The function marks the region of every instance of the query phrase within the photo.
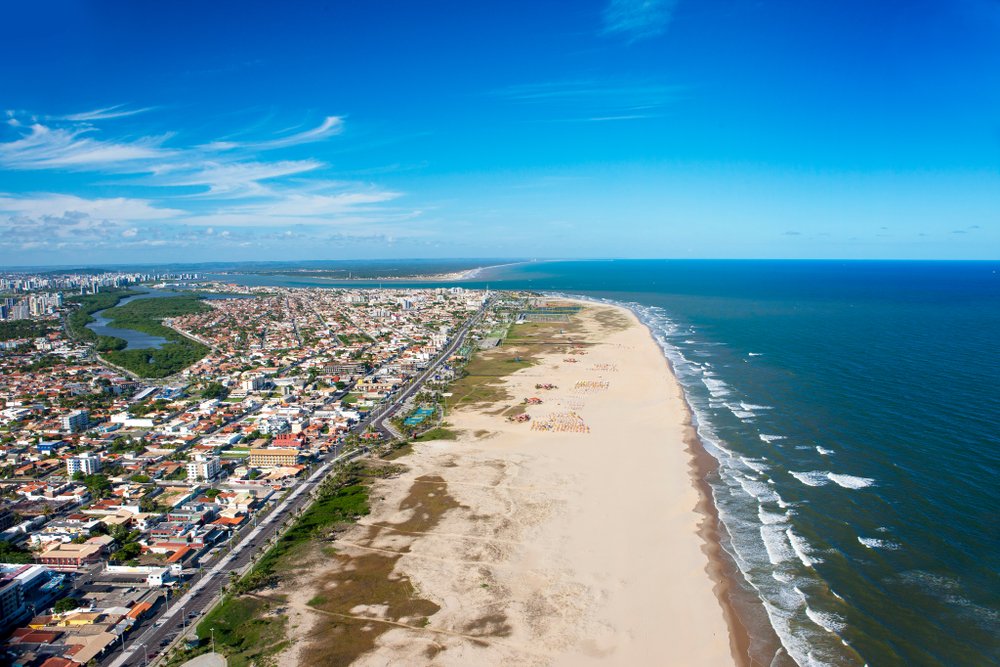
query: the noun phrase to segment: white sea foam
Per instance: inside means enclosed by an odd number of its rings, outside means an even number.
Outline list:
[[[787,436],[775,435],[763,434],[759,434],[759,438],[761,441],[769,443],[775,441],[785,440]]]
[[[773,570],[771,574],[772,574],[772,578],[781,583],[786,584],[792,582],[794,578],[792,576],[778,570]]]
[[[781,513],[767,512],[764,508],[759,506],[758,509],[758,517],[762,524],[771,525],[788,522],[789,517],[789,513]]]
[[[877,538],[868,538],[859,536],[858,539],[859,543],[870,549],[898,549],[899,545],[890,541]]]
[[[759,405],[743,402],[741,400],[740,405],[742,409],[750,411],[765,410],[769,410],[773,409],[773,406]]]
[[[788,541],[784,530],[779,525],[764,525],[760,526],[760,534],[771,565],[778,565],[784,562],[792,560],[795,554]]]
[[[801,472],[789,471],[790,474],[802,483],[808,486],[816,487],[825,485],[829,482],[828,473],[819,471],[805,472]]]
[[[766,465],[762,459],[752,459],[745,457],[740,457],[740,459],[744,465],[758,473],[763,473],[769,470],[769,466]]]
[[[754,417],[756,417],[755,413],[747,411],[737,410],[730,408],[730,410],[733,414],[735,416],[743,421],[748,423],[752,421]]]
[[[762,356],[763,353],[761,353],[749,352],[747,356],[751,357]]]
[[[716,380],[715,378],[708,376],[708,372],[705,372],[706,377],[702,377],[702,381],[708,389],[710,394],[714,397],[719,397],[728,395],[731,393],[726,383],[720,380]]]
[[[875,484],[875,479],[841,474],[827,473],[828,478],[835,483],[844,488],[853,489],[859,489],[871,486]]]
[[[829,632],[838,635],[847,626],[837,615],[830,613],[817,611],[806,605],[805,612],[808,617],[815,623]]]
[[[749,583],[759,594],[771,624],[790,658],[798,665],[838,665],[837,655],[814,643],[821,631],[805,620],[805,601],[791,591],[792,582],[815,578],[815,571],[798,571],[794,577],[786,568],[799,561],[785,531],[789,523],[779,521],[761,526],[754,521],[746,521],[747,496],[759,497],[756,504],[764,503],[768,508],[766,515],[784,518],[774,507],[788,508],[790,504],[783,501],[771,485],[752,478],[757,474],[746,474],[744,468],[714,430],[711,421],[718,414],[708,408],[734,410],[737,390],[725,384],[720,375],[716,375],[710,362],[679,346],[682,341],[703,349],[706,343],[694,341],[694,329],[676,326],[663,309],[627,303],[650,329],[685,389],[685,396],[693,415],[692,422],[710,454],[719,461],[723,487],[717,489],[716,502],[720,516],[732,539],[723,546],[732,556]],[[774,408],[740,403],[739,410],[750,413]],[[774,441],[761,436],[763,442]],[[698,390],[702,384],[708,391]]]
[[[790,622],[791,615],[788,611],[781,609],[764,598],[763,604],[771,624],[784,647],[795,664],[811,667],[818,664],[813,658],[810,651],[810,641],[795,630]]]
[[[819,560],[809,555],[810,547],[807,541],[796,533],[791,528],[787,528],[786,534],[791,545],[796,555],[803,564],[807,567],[811,567]]]
[[[749,478],[743,475],[734,474],[734,477],[746,493],[757,500],[763,502],[771,501],[772,502],[779,502],[780,498],[774,490],[767,484],[754,479]]]
[[[832,455],[835,453],[833,450],[827,449],[820,446],[816,446],[815,448],[817,452],[821,455],[827,456]]]

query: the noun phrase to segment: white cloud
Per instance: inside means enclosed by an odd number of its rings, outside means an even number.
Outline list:
[[[240,208],[249,213],[279,217],[300,217],[336,215],[353,211],[361,206],[386,202],[397,198],[401,195],[395,192],[372,190],[371,191],[349,192],[328,195],[306,194],[290,194],[276,201],[263,204],[248,205]]]
[[[0,212],[17,215],[46,216],[86,215],[93,218],[116,220],[161,220],[185,214],[181,210],[155,207],[149,201],[140,199],[115,198],[87,199],[71,195],[46,193],[37,195],[21,196],[0,196]]]
[[[225,141],[218,141],[207,144],[203,147],[215,151],[224,151],[240,149],[271,150],[320,141],[341,134],[344,130],[344,119],[340,116],[327,116],[320,125],[314,128],[282,137],[267,140],[243,142]]]
[[[57,117],[58,120],[62,120],[76,122],[87,122],[120,118],[130,116],[147,112],[152,110],[152,107],[128,110],[122,105],[115,105],[115,106]]]
[[[328,165],[318,159],[260,160],[262,152],[326,140],[344,131],[342,116],[327,116],[318,126],[268,139],[165,146],[168,136],[127,137],[98,135],[91,121],[107,121],[144,112],[116,106],[59,117],[45,116],[44,123],[22,111],[7,111],[8,120],[21,124],[2,129],[15,138],[0,142],[0,175],[5,170],[45,170],[120,176],[117,181],[102,180],[100,192],[117,185],[123,193],[142,192],[140,197],[92,197],[55,193],[0,193],[0,234],[30,242],[33,235],[60,237],[66,243],[87,240],[125,247],[166,239],[197,243],[194,239],[229,237],[221,228],[246,228],[259,236],[265,229],[292,226],[359,228],[370,234],[374,227],[413,219],[421,213],[387,205],[403,195],[369,184],[325,178],[320,172]]]
[[[550,116],[537,119],[544,121],[617,121],[642,119],[656,117],[659,111],[684,97],[688,93],[689,87],[645,81],[594,80],[570,80],[529,83],[511,86],[491,93],[518,105],[536,108]]]
[[[604,12],[604,33],[625,36],[630,43],[664,34],[672,18],[678,0],[611,0]]]
[[[344,128],[343,118],[338,116],[327,116],[319,127],[284,137],[256,143],[250,145],[255,148],[267,150],[319,141],[342,133]]]
[[[31,170],[61,168],[70,170],[91,169],[98,167],[112,170],[137,171],[145,170],[147,161],[157,159],[162,160],[171,157],[175,152],[160,147],[167,137],[146,137],[130,142],[110,142],[97,140],[83,135],[92,130],[85,128],[51,128],[35,122],[30,126],[27,134],[18,139],[0,144],[0,166],[14,169]],[[141,161],[143,165],[134,168],[129,166]]]
[[[155,172],[158,177],[154,181],[158,186],[204,186],[209,189],[201,195],[216,197],[261,196],[271,194],[271,190],[261,185],[260,181],[269,180],[316,170],[324,166],[322,162],[314,160],[298,160],[300,161],[254,162],[231,162],[227,163],[214,161],[195,164],[180,165],[176,164],[166,165]]]

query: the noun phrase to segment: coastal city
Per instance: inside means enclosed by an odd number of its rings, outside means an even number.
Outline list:
[[[586,0],[581,2],[39,1],[4,3],[0,72],[0,667],[1000,667],[1000,169],[1000,0],[925,2]]]
[[[0,663],[30,667],[145,664],[174,645],[203,643],[194,630],[200,614],[248,568],[320,491],[324,479],[356,457],[384,452],[442,423],[441,395],[473,348],[490,346],[518,312],[519,297],[457,287],[430,289],[303,289],[251,287],[200,281],[196,274],[105,274],[89,275],[12,275],[1,277],[0,346],[0,571]]]

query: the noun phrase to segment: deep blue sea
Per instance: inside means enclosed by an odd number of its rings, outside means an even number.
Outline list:
[[[651,329],[685,389],[703,444],[719,465],[709,480],[724,529],[723,545],[738,570],[738,602],[753,635],[752,654],[761,665],[1000,665],[1000,311],[1000,262],[905,262],[621,260],[532,263],[487,270],[469,287],[522,288],[588,296],[628,304]],[[293,285],[277,276],[245,276],[246,281]]]

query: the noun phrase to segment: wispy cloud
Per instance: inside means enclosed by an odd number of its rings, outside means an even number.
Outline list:
[[[224,141],[209,143],[206,148],[218,150],[248,149],[257,150],[271,150],[320,141],[341,134],[344,130],[344,118],[340,116],[327,116],[320,125],[314,128],[289,135],[261,141],[239,142]]]
[[[147,110],[127,110],[118,106],[50,119],[56,122],[41,123],[34,115],[25,119],[12,110],[7,112],[8,124],[19,136],[13,140],[0,143],[0,167],[22,170],[58,169],[115,171],[119,173],[156,173],[170,170],[173,162],[210,161],[214,158],[225,159],[246,159],[248,153],[273,150],[322,141],[343,133],[344,119],[340,116],[327,116],[318,127],[286,135],[242,142],[218,141],[188,148],[169,148],[165,144],[176,135],[171,133],[133,138],[124,137],[108,140],[95,138],[99,131],[91,122],[117,119]],[[240,158],[222,158],[223,154],[242,150]]]
[[[0,193],[0,246],[33,248],[68,247],[75,243],[136,248],[191,243],[207,229],[228,228],[212,238],[251,244],[290,226],[312,230],[312,238],[322,238],[322,230],[336,228],[343,237],[391,232],[399,236],[399,229],[389,229],[421,214],[394,204],[403,194],[371,183],[328,178],[329,166],[319,159],[267,159],[263,157],[291,147],[326,141],[344,132],[343,116],[327,116],[316,126],[279,132],[260,137],[262,127],[252,130],[258,137],[184,145],[177,134],[130,136],[113,132],[117,120],[140,112],[116,106],[58,117],[7,111],[8,127],[0,126],[0,172],[49,170],[66,173],[94,175],[99,181],[77,187],[73,194],[46,192]],[[125,194],[142,191],[143,197],[80,197],[98,184],[102,193],[115,186]]]
[[[574,102],[585,100],[597,100],[613,98],[626,100],[629,104],[658,105],[674,99],[686,89],[681,86],[671,86],[655,83],[627,83],[592,80],[543,82],[515,85],[494,92],[498,95],[514,101],[526,103],[542,103],[554,100],[566,100]]]
[[[673,16],[677,0],[611,0],[603,12],[604,33],[624,37],[631,43],[658,36],[665,32]]]
[[[226,198],[256,196],[266,196],[275,192],[261,182],[318,170],[325,166],[322,162],[315,160],[290,160],[271,162],[227,162],[210,161],[191,163],[173,163],[154,167],[153,172],[154,176],[150,182],[155,185],[181,187],[203,187],[207,189],[192,195],[197,197]]]
[[[316,194],[294,194],[273,202],[246,206],[242,210],[248,213],[267,216],[290,217],[333,216],[352,212],[362,206],[387,202],[400,197],[399,193],[375,189],[367,191],[344,192],[324,195]]]
[[[7,111],[8,127],[0,126],[0,171],[50,171],[74,174],[74,194],[43,192],[0,193],[0,236],[5,236],[7,248],[22,242],[39,249],[49,243],[70,244],[70,230],[79,230],[79,241],[137,247],[141,244],[189,241],[194,230],[226,226],[226,238],[246,237],[249,232],[257,238],[290,224],[314,230],[337,228],[339,234],[371,234],[419,216],[420,212],[391,204],[403,195],[368,182],[328,177],[329,165],[318,159],[265,159],[284,149],[326,141],[344,132],[343,116],[327,116],[317,126],[280,131],[266,136],[258,125],[235,140],[183,145],[178,134],[134,138],[115,133],[116,120],[130,113],[118,106],[61,117]],[[142,197],[78,197],[96,188],[102,193],[113,187],[125,194],[141,192]],[[89,172],[97,182],[78,184]]]
[[[151,107],[136,109],[129,109],[122,105],[115,106],[78,113],[57,117],[55,119],[73,122],[88,122],[120,118],[145,113],[154,109]]]
[[[55,128],[33,122],[18,139],[0,144],[0,166],[20,170],[62,169],[79,170],[84,169],[121,167],[127,170],[141,161],[164,160],[175,153],[163,147],[168,135],[141,138],[130,141],[103,141],[85,135],[94,131],[89,128]]]
[[[511,86],[493,92],[494,95],[516,104],[534,107],[546,113],[541,120],[581,122],[586,121],[600,122],[634,120],[659,116],[662,109],[684,97],[688,90],[687,86],[645,82],[618,82],[594,80],[577,80],[530,83]]]
[[[183,210],[158,207],[148,200],[121,197],[89,199],[72,195],[47,193],[14,196],[9,194],[0,196],[0,213],[34,216],[60,216],[85,215],[94,218],[108,220],[157,220],[183,215]]]

